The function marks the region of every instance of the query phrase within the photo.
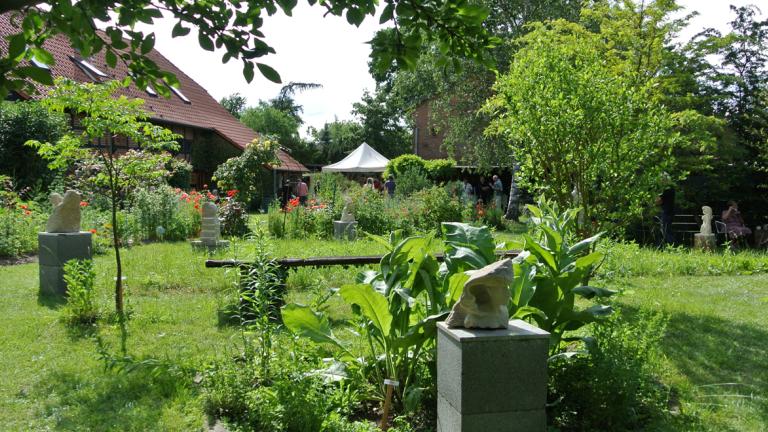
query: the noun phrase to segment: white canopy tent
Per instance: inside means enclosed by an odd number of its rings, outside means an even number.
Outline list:
[[[356,173],[383,172],[388,164],[389,160],[366,143],[362,144],[341,161],[322,167],[322,172],[343,172]]]

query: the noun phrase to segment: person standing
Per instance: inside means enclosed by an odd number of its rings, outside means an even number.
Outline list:
[[[494,204],[497,209],[503,211],[503,185],[498,175],[493,175],[492,180],[493,180],[492,187],[494,195]]]
[[[384,184],[384,188],[386,189],[389,198],[394,198],[395,191],[396,185],[393,175],[389,175],[387,180]]]
[[[487,181],[485,177],[480,177],[479,194],[479,198],[482,199],[483,203],[487,205],[491,200],[493,194],[493,190],[491,186]]]
[[[308,194],[308,186],[306,182],[305,183],[304,178],[302,178],[297,185],[297,195],[299,198],[299,202],[302,206],[306,206]]]

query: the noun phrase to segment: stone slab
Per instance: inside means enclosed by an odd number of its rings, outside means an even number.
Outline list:
[[[228,248],[230,242],[227,240],[218,240],[214,242],[212,241],[198,240],[194,240],[190,242],[194,250],[195,249],[202,249],[206,248],[209,250],[213,250],[223,248]]]
[[[92,256],[92,234],[89,232],[67,233],[50,233],[38,232],[39,256],[39,264],[50,265],[63,266],[66,261],[73,259],[90,259]]]
[[[544,408],[536,410],[506,412],[463,415],[447,402],[444,397],[438,394],[438,417],[437,432],[537,432],[546,430],[546,413]]]
[[[65,295],[67,291],[63,276],[63,266],[52,266],[40,264],[39,267],[39,289],[42,294]]]
[[[356,221],[352,222],[333,221],[334,229],[334,238],[338,240],[354,240],[356,237],[357,223]]]
[[[438,394],[459,413],[466,415],[500,413],[516,411],[543,410],[546,402],[547,362],[549,334],[522,321],[510,321],[508,329],[488,330],[455,328],[450,329],[443,323],[438,323],[437,361],[438,365]]]

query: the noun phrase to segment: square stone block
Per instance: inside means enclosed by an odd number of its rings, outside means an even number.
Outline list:
[[[39,289],[42,294],[65,295],[67,291],[66,283],[64,282],[63,273],[63,266],[51,266],[40,264],[39,267]]]
[[[41,265],[58,266],[62,266],[68,261],[72,259],[90,259],[92,256],[92,234],[89,232],[67,233],[46,233],[42,232],[38,233],[39,251],[39,262]]]
[[[530,432],[546,430],[546,413],[544,408],[536,410],[503,412],[499,413],[492,413],[463,415],[452,406],[442,395],[438,395],[438,417],[437,432]]]
[[[437,354],[438,374],[438,394],[462,416],[480,414],[502,413],[535,410],[543,410],[546,402],[547,380],[547,362],[549,334],[538,328],[519,320],[510,321],[508,329],[487,330],[477,329],[449,328],[443,323],[438,323],[438,350]]]

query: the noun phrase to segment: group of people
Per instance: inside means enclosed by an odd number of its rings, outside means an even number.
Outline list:
[[[737,240],[743,238],[747,238],[752,235],[752,230],[746,226],[744,219],[735,200],[729,200],[727,203],[727,208],[721,212],[721,221],[724,226],[724,230],[729,240]],[[673,188],[667,188],[662,194],[658,196],[656,203],[661,208],[661,215],[660,215],[663,241],[670,244],[674,242],[674,237],[672,233],[672,221],[674,216],[675,202],[675,192]]]
[[[498,175],[493,175],[490,182],[483,176],[480,177],[479,184],[473,185],[466,177],[463,182],[463,189],[462,198],[466,204],[474,204],[479,203],[493,205],[497,208],[503,210],[504,204],[504,191],[503,184]]]
[[[395,195],[396,185],[395,180],[393,175],[389,175],[386,181],[383,183],[377,178],[373,178],[371,177],[367,178],[364,187],[380,192],[386,191],[389,198],[393,198]]]

